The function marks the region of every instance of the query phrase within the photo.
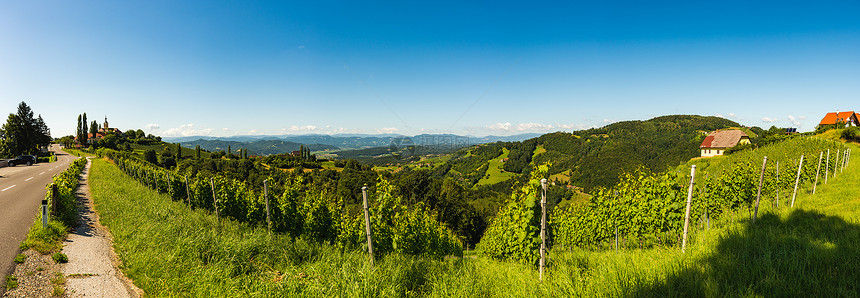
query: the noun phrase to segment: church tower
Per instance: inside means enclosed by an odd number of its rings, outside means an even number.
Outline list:
[[[109,124],[106,116],[105,115],[105,120],[103,126],[103,128],[106,132],[109,127]]]

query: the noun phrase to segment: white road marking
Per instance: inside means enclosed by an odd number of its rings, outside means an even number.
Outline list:
[[[10,186],[2,190],[0,190],[1,191],[5,191],[16,186],[17,185],[14,185]]]
[[[34,178],[35,177],[31,177],[27,179],[24,181],[28,181]]]
[[[45,173],[46,172],[42,172],[38,175],[41,175]]]

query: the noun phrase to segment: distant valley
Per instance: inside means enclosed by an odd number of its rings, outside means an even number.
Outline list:
[[[537,137],[542,134],[529,133],[509,136],[487,136],[483,137],[463,136],[448,134],[426,134],[411,136],[388,134],[377,135],[363,134],[309,135],[283,135],[279,136],[271,135],[248,135],[225,137],[197,136],[179,137],[163,137],[164,141],[178,143],[187,148],[194,148],[199,145],[202,149],[210,151],[226,151],[230,149],[235,152],[241,149],[247,149],[249,154],[263,156],[287,153],[298,151],[301,146],[306,146],[312,151],[339,151],[374,148],[392,148],[401,149],[411,146],[419,146],[428,148],[454,150],[472,145],[497,142],[517,142]]]

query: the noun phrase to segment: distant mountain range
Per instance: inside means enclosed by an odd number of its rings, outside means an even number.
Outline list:
[[[305,145],[313,151],[330,150],[343,150],[381,147],[417,145],[428,147],[438,147],[455,149],[478,144],[498,142],[517,142],[541,136],[538,132],[508,136],[487,136],[483,137],[463,136],[448,134],[425,134],[413,136],[408,136],[391,134],[346,134],[324,135],[315,134],[301,135],[244,135],[225,137],[197,136],[181,137],[162,137],[165,142],[179,143],[184,147],[193,148],[199,145],[204,149],[211,151],[226,151],[228,146],[235,151],[243,148],[248,149],[249,154],[260,155],[280,154],[298,150],[300,146]]]

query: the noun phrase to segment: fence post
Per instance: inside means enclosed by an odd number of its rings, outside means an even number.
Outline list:
[[[829,183],[828,182],[829,170],[830,149],[827,149],[826,169],[825,172],[825,184]]]
[[[691,165],[691,177],[689,185],[688,194],[686,205],[685,221],[684,225],[682,245],[682,252],[685,252],[687,240],[689,225],[690,210],[691,208],[692,193],[695,179],[695,173],[696,165]]]
[[[271,222],[270,209],[269,204],[267,180],[264,180],[264,192],[265,202],[266,212],[267,226],[269,234],[271,234],[271,226],[272,226]]]
[[[766,167],[767,161],[767,156],[763,157],[763,162],[760,175],[760,180],[758,186],[756,201],[755,206],[754,213],[752,221],[754,223],[757,217],[757,213],[759,205],[761,195],[761,191],[763,182],[763,178]]]
[[[541,179],[542,190],[541,199],[541,208],[542,212],[541,219],[541,228],[540,232],[541,242],[540,253],[539,274],[539,278],[542,282],[546,263],[545,259],[546,251],[546,199],[547,179],[543,178],[545,179]],[[616,231],[616,247],[617,245],[617,229]]]
[[[780,193],[779,176],[779,161],[776,161],[776,207],[779,208],[779,197]]]
[[[839,161],[840,149],[837,149],[837,154],[836,152],[835,159],[836,159],[834,163],[834,178],[836,177],[836,173],[838,170]]]
[[[842,165],[840,169],[840,172],[844,172],[844,169],[847,164],[848,153],[848,149],[846,149],[843,153],[843,160]]]
[[[707,225],[707,229],[710,229],[709,206],[710,208],[709,204],[707,205],[705,209],[705,213],[704,214]],[[704,193],[708,193],[707,185],[708,177],[709,177],[707,173],[706,174],[705,190]]]
[[[372,266],[374,263],[374,258],[372,242],[372,235],[371,224],[369,214],[367,195],[367,186],[363,186],[362,189],[364,214],[366,226],[366,235],[367,239],[368,251],[370,256],[371,264]]]
[[[213,199],[213,205],[216,217],[217,218],[220,220],[217,204],[217,199],[215,191],[214,181],[214,177],[210,177],[210,181]]]
[[[58,190],[58,186],[52,182],[51,187],[51,213],[53,214],[57,214],[57,208],[58,202],[57,204],[58,197],[58,193],[57,195]]]
[[[815,179],[813,187],[813,192],[811,193],[815,194],[816,192],[818,179],[819,179],[820,168],[823,156],[823,152],[824,151],[820,152],[819,162],[817,167]]]
[[[193,209],[193,208],[191,205],[191,200],[189,187],[187,174],[183,177],[185,178],[185,182],[187,197],[187,205]]]
[[[792,197],[791,207],[793,208],[795,201],[797,191],[799,182],[800,174],[801,174],[802,166],[804,158],[804,155],[801,155],[800,161],[798,167],[797,175],[796,176],[796,180]]]

